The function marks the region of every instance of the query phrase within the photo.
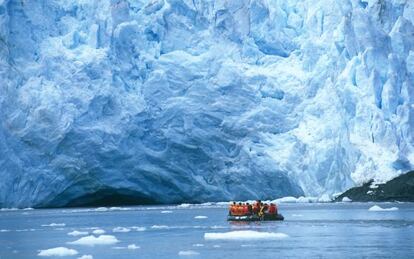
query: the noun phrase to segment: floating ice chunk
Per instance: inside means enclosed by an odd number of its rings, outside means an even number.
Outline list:
[[[318,198],[316,197],[304,197],[302,196],[297,198],[295,197],[287,196],[289,197],[284,197],[277,199],[276,199],[272,201],[264,201],[268,203],[270,202],[273,203],[309,203],[318,202]]]
[[[196,243],[198,244],[193,244],[194,247],[203,247],[204,245],[205,244],[200,244]]]
[[[131,229],[123,227],[117,227],[113,229],[113,232],[124,232],[122,233],[130,232],[131,230]]]
[[[303,217],[303,215],[301,214],[292,214],[292,217]]]
[[[179,208],[189,208],[191,205],[192,204],[184,203],[177,206]]]
[[[165,225],[154,225],[150,227],[153,229],[168,229],[171,228]]]
[[[72,242],[68,242],[68,244],[79,245],[93,246],[96,245],[111,245],[120,242],[115,236],[109,235],[102,235],[98,237],[96,237],[91,235],[89,236],[83,237],[77,240]]]
[[[181,256],[193,256],[198,255],[201,253],[191,250],[188,250],[184,251],[179,251],[178,255]]]
[[[119,211],[126,211],[131,210],[131,208],[117,207],[111,207],[107,210],[116,211],[118,210]]]
[[[101,212],[105,212],[109,210],[108,208],[104,207],[99,207],[97,208],[93,211]]]
[[[140,246],[138,246],[134,244],[131,244],[127,246],[127,249],[131,250],[140,249]]]
[[[10,232],[10,230],[6,229],[0,229],[0,232],[4,233],[5,232]]]
[[[352,202],[352,200],[351,199],[347,197],[343,197],[342,202]]]
[[[205,233],[204,235],[204,239],[209,240],[259,240],[268,239],[270,240],[275,239],[279,239],[288,237],[288,235],[283,233],[265,232],[260,232],[249,230],[245,230],[241,231],[235,231],[220,233]]]
[[[161,211],[162,214],[166,214],[173,213],[173,211],[169,210],[165,210]]]
[[[77,255],[78,253],[76,250],[67,248],[65,247],[55,247],[57,248],[53,248],[39,251],[38,256],[51,256],[55,257],[70,256]]]
[[[97,229],[92,232],[92,233],[96,235],[101,235],[105,233],[105,230],[99,229]]]
[[[17,208],[0,208],[0,211],[16,211],[20,209]]]
[[[381,208],[380,206],[376,205],[373,206],[368,209],[370,211],[395,211],[400,210],[396,207],[386,208]]]
[[[214,225],[210,227],[212,228],[210,229],[221,229],[228,228],[224,226]]]
[[[93,259],[93,256],[91,255],[84,255],[80,257],[77,258],[80,259]]]
[[[34,208],[28,207],[26,208],[22,209],[24,210],[34,210]]]
[[[198,219],[207,219],[208,217],[207,216],[199,215],[200,216],[196,216],[193,218]]]
[[[47,227],[63,227],[67,225],[64,223],[52,223],[50,224],[44,224],[40,226]]]
[[[71,236],[77,236],[86,235],[90,234],[86,231],[75,231],[77,230],[73,231],[68,233],[67,234]]]
[[[146,230],[146,227],[140,227],[134,226],[130,228],[136,231],[140,231],[141,232]]]

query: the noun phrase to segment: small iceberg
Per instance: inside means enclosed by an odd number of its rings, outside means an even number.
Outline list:
[[[100,235],[105,234],[105,231],[101,229],[97,229],[92,232],[92,233],[96,235]]]
[[[138,246],[134,244],[131,244],[127,246],[127,249],[131,250],[140,249],[140,246]]]
[[[89,233],[86,231],[75,231],[77,230],[67,233],[67,235],[74,236],[88,235]]]
[[[52,223],[50,224],[44,224],[40,226],[47,227],[63,227],[67,225],[64,223]]]
[[[113,232],[119,232],[123,233],[130,232],[131,230],[131,229],[123,227],[117,227],[113,229]]]
[[[191,250],[188,250],[184,251],[179,251],[178,255],[181,256],[193,256],[198,255],[201,253]]]
[[[283,233],[265,232],[261,232],[249,230],[244,230],[246,231],[235,231],[220,233],[205,233],[204,235],[204,239],[207,240],[270,240],[286,238],[288,237],[288,235]]]
[[[77,258],[80,259],[93,259],[93,256],[91,255],[84,255],[80,257]]]
[[[154,225],[150,227],[153,229],[168,229],[171,228],[165,225]]]
[[[343,197],[342,202],[352,202],[352,200],[351,199],[347,197]]]
[[[145,227],[134,226],[130,228],[134,230],[134,231],[138,231],[141,232],[146,230],[146,227]]]
[[[169,214],[174,212],[170,210],[164,210],[160,212],[162,213],[160,214]]]
[[[194,219],[207,219],[208,217],[207,216],[199,215],[200,216],[195,216]]]
[[[78,251],[64,247],[55,247],[57,248],[53,248],[39,251],[38,256],[52,257],[65,256],[70,256],[77,255],[78,253]]]
[[[68,242],[68,244],[79,245],[93,246],[98,245],[111,245],[120,242],[115,236],[109,235],[102,235],[98,237],[96,237],[91,235],[89,236],[83,237],[77,240],[72,242]]]
[[[383,208],[377,205],[375,205],[371,207],[367,210],[372,211],[395,211],[400,210],[396,207],[387,208]]]

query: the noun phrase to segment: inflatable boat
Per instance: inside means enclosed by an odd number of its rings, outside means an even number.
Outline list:
[[[284,220],[284,219],[283,215],[279,214],[264,214],[263,216],[253,215],[248,215],[238,216],[228,215],[228,216],[227,220],[230,221],[280,221]]]

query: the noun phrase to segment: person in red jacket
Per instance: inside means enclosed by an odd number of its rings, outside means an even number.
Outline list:
[[[233,202],[229,207],[229,215],[234,215],[235,211],[236,202]]]
[[[261,205],[261,201],[259,200],[257,200],[253,206],[253,212],[254,214],[258,214],[260,211]]]
[[[273,203],[271,203],[269,207],[268,213],[271,214],[277,214],[277,208],[275,204]]]

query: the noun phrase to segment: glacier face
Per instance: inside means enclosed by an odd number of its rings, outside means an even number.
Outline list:
[[[236,199],[273,198],[289,195],[331,195],[372,178],[382,182],[414,167],[414,3],[402,0],[312,0],[219,0],[215,1],[189,0],[99,0],[92,1],[78,0],[24,1],[0,0],[0,176],[0,207],[53,206],[80,205],[94,202],[106,195],[113,195],[145,203],[194,202]]]

